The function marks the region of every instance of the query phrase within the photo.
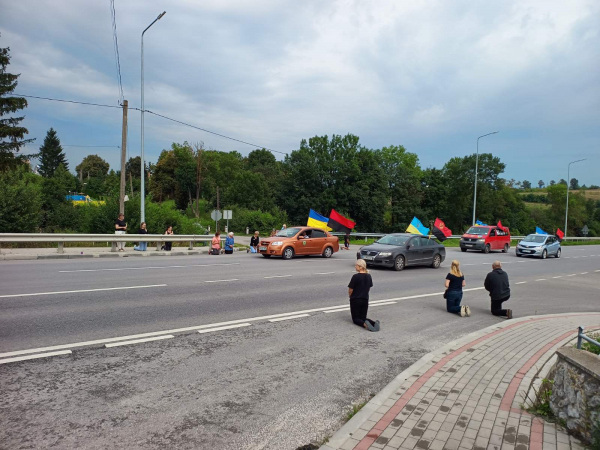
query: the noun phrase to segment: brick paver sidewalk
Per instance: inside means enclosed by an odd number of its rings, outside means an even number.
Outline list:
[[[402,373],[323,446],[321,450],[381,449],[428,450],[578,450],[583,448],[580,443],[552,424],[533,417],[521,408],[540,370],[547,371],[553,363],[552,358],[556,350],[575,338],[577,326],[600,327],[600,313],[538,316],[509,321],[468,336],[428,355]]]

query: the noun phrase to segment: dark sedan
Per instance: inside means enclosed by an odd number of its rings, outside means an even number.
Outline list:
[[[370,245],[362,247],[357,253],[357,259],[361,259],[365,260],[368,266],[379,266],[393,268],[398,271],[403,270],[406,266],[423,265],[427,265],[438,269],[445,258],[445,247],[434,239],[422,236],[417,236],[410,234],[399,233],[387,235]]]

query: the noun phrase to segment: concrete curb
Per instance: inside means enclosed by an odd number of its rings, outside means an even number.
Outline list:
[[[387,385],[329,439],[328,443],[321,446],[318,450],[337,450],[367,421],[372,414],[378,410],[391,395],[395,391],[399,388],[401,384],[414,374],[422,367],[433,359],[438,356],[445,355],[461,347],[464,345],[490,333],[514,324],[540,318],[560,317],[581,315],[581,313],[563,313],[559,314],[553,314],[533,316],[527,316],[522,318],[507,320],[501,323],[487,327],[481,330],[471,333],[449,343],[440,348],[428,353],[397,376]],[[572,338],[569,338],[560,343],[571,341]]]

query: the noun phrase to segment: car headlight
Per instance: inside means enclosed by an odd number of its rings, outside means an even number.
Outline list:
[[[485,239],[478,239],[477,242],[485,242]]]
[[[388,257],[392,255],[392,253],[390,252],[380,252],[378,255],[378,256],[383,257]]]
[[[273,241],[271,245],[275,246],[279,246],[283,245],[283,241],[275,241],[274,243]]]

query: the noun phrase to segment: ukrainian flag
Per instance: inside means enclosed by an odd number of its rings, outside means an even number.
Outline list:
[[[315,210],[310,209],[307,225],[308,226],[320,228],[326,230],[332,230],[327,226],[329,219],[326,217],[321,215],[314,211]]]
[[[409,233],[413,234],[417,234],[425,236],[429,234],[429,229],[423,226],[421,222],[418,218],[414,217],[407,229],[406,231]]]

